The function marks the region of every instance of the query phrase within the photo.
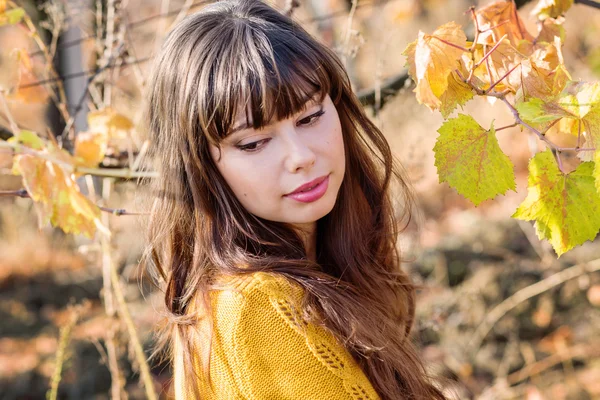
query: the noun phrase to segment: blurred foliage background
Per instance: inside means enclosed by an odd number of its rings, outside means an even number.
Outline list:
[[[431,371],[453,380],[447,395],[462,399],[599,399],[600,393],[600,273],[580,273],[578,265],[600,257],[598,242],[586,242],[558,259],[549,244],[538,240],[531,224],[509,218],[526,194],[528,161],[536,144],[516,127],[499,133],[500,146],[516,165],[517,190],[475,207],[446,184],[439,184],[432,152],[442,117],[417,103],[405,74],[403,50],[421,31],[428,32],[451,20],[469,27],[468,7],[489,4],[457,0],[323,0],[273,1],[279,8],[293,7],[293,18],[344,58],[356,92],[366,104],[367,111],[386,135],[415,188],[418,204],[413,220],[398,244],[408,262],[403,265],[423,288],[419,292],[416,323],[413,334]],[[138,262],[143,246],[144,215],[117,215],[106,213],[101,217],[114,234],[110,244],[48,226],[39,229],[33,200],[4,194],[0,198],[0,399],[42,399],[50,388],[61,343],[65,349],[58,399],[148,398],[140,380],[139,369],[124,320],[102,300],[111,283],[104,266],[111,262],[119,272],[124,297],[143,347],[148,352],[153,343],[152,328],[158,322],[162,296],[139,277]],[[50,52],[50,59],[61,76],[89,87],[84,101],[69,100],[69,110],[81,109],[72,123],[77,132],[88,130],[86,113],[110,107],[131,123],[102,159],[102,168],[128,168],[144,146],[144,135],[139,131],[143,90],[151,58],[167,32],[183,15],[200,9],[204,3],[178,0],[81,1],[17,1],[26,10]],[[23,25],[0,26],[0,85],[19,77],[20,90],[7,101],[10,113],[19,127],[43,134],[62,132],[66,124],[60,113],[66,102],[52,100],[48,88],[48,61]],[[600,79],[600,10],[577,4],[566,13],[564,61],[575,79],[596,80]],[[137,200],[148,195],[144,186],[125,178],[80,179],[81,190],[102,206],[136,212]],[[505,126],[514,122],[508,110],[482,101],[472,101],[464,108],[483,125]],[[0,150],[0,192],[13,192],[24,188],[20,177],[11,175],[12,153]],[[170,376],[168,365],[150,365],[153,384],[160,398],[167,398]],[[9,54],[13,48],[26,49],[31,66],[17,72]],[[5,140],[11,132],[6,112],[0,110],[0,133]],[[527,3],[519,11],[532,32],[536,22],[528,16],[535,3]],[[67,341],[60,341],[60,328],[72,327]]]

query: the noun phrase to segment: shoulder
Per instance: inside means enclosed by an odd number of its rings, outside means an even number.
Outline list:
[[[260,272],[238,278],[229,284],[230,288],[214,294],[213,314],[219,346],[217,351],[231,368],[231,372],[242,392],[260,394],[252,398],[318,398],[341,399],[355,398],[348,394],[361,393],[370,394],[356,398],[371,399],[378,398],[370,384],[352,357],[327,329],[308,322],[303,318],[300,303],[303,291],[300,285],[282,276],[270,273]],[[326,397],[319,397],[318,393],[327,393]]]
[[[298,301],[302,297],[304,290],[299,284],[275,273],[267,272],[255,272],[247,275],[220,277],[217,281],[218,285],[216,290],[211,293],[213,300],[219,303],[227,303],[228,301],[241,302],[248,299],[250,297],[262,294],[270,298],[286,298],[291,301]]]
[[[300,285],[282,276],[267,272],[255,272],[247,275],[231,277],[224,277],[219,279],[220,289],[211,292],[211,301],[213,309],[213,317],[216,323],[222,322],[235,325],[240,328],[250,323],[259,324],[267,318],[272,318],[276,314],[291,317],[296,313],[301,301],[304,291]]]

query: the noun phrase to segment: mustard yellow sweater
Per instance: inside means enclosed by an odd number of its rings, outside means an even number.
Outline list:
[[[330,332],[314,324],[307,323],[298,313],[302,290],[300,286],[282,277],[264,272],[258,272],[243,278],[230,278],[230,289],[211,292],[210,297],[213,308],[214,330],[213,346],[210,355],[210,373],[213,390],[203,377],[199,359],[194,362],[195,366],[188,365],[182,358],[177,356],[178,346],[175,346],[174,375],[174,391],[176,400],[199,398],[209,400],[284,400],[288,399],[317,400],[374,400],[379,398],[371,384],[349,352],[335,338]],[[185,381],[182,373],[184,368],[196,368],[201,395],[195,395]]]

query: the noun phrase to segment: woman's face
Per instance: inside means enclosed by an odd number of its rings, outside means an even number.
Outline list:
[[[218,148],[211,145],[211,155],[218,169],[242,205],[251,213],[263,219],[294,224],[305,224],[314,222],[329,213],[334,205],[344,176],[345,166],[345,158],[341,124],[337,111],[330,97],[326,96],[322,104],[318,104],[318,98],[309,100],[304,111],[285,120],[276,121],[260,130],[245,127],[246,122],[244,113],[239,114],[232,133],[222,141],[220,159]],[[308,192],[297,194],[290,194],[302,185],[325,177],[324,181]]]

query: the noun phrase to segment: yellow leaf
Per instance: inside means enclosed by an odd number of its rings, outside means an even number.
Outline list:
[[[110,107],[108,107],[88,113],[88,117],[89,131],[98,132],[107,134],[111,138],[126,138],[129,132],[134,126],[133,122],[127,117],[117,112]]]
[[[534,9],[532,10],[531,15],[536,15],[540,20],[544,20],[548,18],[556,18],[562,15],[573,5],[574,1],[572,0],[540,0]]]
[[[32,155],[26,154],[15,156],[14,167],[23,178],[23,182],[38,211],[40,228],[49,222],[53,225],[59,227],[67,233],[83,234],[91,239],[97,229],[108,232],[100,220],[100,209],[81,193],[76,183],[65,172],[59,165]]]
[[[13,174],[22,176],[24,186],[33,201],[37,211],[40,229],[49,222],[54,226],[59,227],[68,233],[79,233],[91,238],[97,229],[109,236],[110,232],[100,221],[100,209],[81,193],[72,175],[65,171],[65,166],[74,166],[75,160],[71,155],[51,142],[45,143],[31,131],[22,131],[17,138],[11,138],[37,150],[42,156],[27,154],[19,154],[14,157],[12,169]]]
[[[431,36],[420,31],[417,41],[408,45],[403,53],[407,58],[409,72],[416,84],[414,91],[419,102],[426,105],[431,109],[439,109],[443,106],[441,100],[448,88],[449,84],[453,85],[452,90],[456,89],[455,81],[451,76],[456,70],[461,68],[461,56],[465,53],[466,37],[460,26],[452,21],[436,29]],[[443,109],[447,110],[449,106],[445,105]],[[460,95],[465,95],[463,90]],[[449,93],[444,99],[448,99]]]
[[[474,97],[474,94],[470,86],[460,80],[456,73],[451,73],[448,78],[448,84],[447,89],[440,98],[440,104],[439,108],[443,117],[446,118],[455,110],[458,105],[462,106]]]
[[[77,164],[83,166],[92,168],[97,166],[104,158],[106,152],[108,139],[104,133],[92,132],[81,132],[77,134],[75,141],[75,155]]]
[[[468,65],[468,69],[473,65],[473,61],[481,64],[474,70],[474,76],[484,83],[480,89],[486,89],[495,83],[495,91],[501,92],[508,87],[514,94],[521,84],[520,70],[517,66],[526,58],[506,39],[493,45],[487,44],[477,44],[473,56],[474,60]],[[486,60],[482,60],[488,52],[490,54]],[[502,79],[502,83],[496,84],[499,79]]]
[[[29,103],[46,103],[49,96],[43,85],[36,85],[28,87],[21,87],[38,81],[38,79],[33,71],[33,65],[26,49],[16,48],[4,54],[2,58],[4,60],[2,68],[3,72],[0,76],[0,89],[6,91],[8,99]]]
[[[561,25],[565,18],[559,17],[558,19],[554,18],[547,18],[542,22],[540,31],[535,41],[536,43],[545,42],[549,43],[553,43],[555,36],[559,38],[561,43],[564,43],[566,35],[564,27]]]
[[[541,67],[530,60],[524,60],[521,66],[521,90],[516,98],[521,101],[531,98],[548,99],[554,97],[562,91],[571,78],[569,73],[563,65],[559,65],[553,70],[549,70]]]
[[[480,30],[484,31],[478,37],[478,43],[485,44],[495,44],[506,34],[509,41],[513,46],[517,47],[520,41],[524,40],[529,41],[533,41],[533,36],[527,31],[523,22],[519,16],[514,1],[497,1],[477,11],[476,16]]]

